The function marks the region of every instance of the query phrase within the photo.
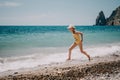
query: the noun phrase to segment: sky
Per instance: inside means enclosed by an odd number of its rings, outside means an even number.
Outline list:
[[[101,10],[104,12],[106,18],[109,17],[113,10],[115,10],[119,5],[120,7],[120,0],[0,0],[0,25],[66,25],[70,24],[79,25],[93,25],[95,24],[95,20],[98,14]]]

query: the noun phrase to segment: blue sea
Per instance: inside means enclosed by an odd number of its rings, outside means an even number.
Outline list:
[[[60,25],[62,26],[0,26],[0,72],[17,69],[34,67],[46,64],[57,63],[61,62],[65,62],[67,57],[68,51],[69,46],[74,42],[73,36],[72,35],[67,29],[68,26],[64,26]],[[85,52],[86,51],[92,56],[90,57],[109,55],[107,54],[112,54],[118,52],[120,52],[120,26],[76,26],[76,30],[82,32],[84,37],[83,44]],[[72,59],[81,60],[79,61],[86,60],[88,59],[82,54],[80,52],[78,47],[76,47],[72,52]]]

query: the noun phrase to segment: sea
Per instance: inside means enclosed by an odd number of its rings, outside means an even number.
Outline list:
[[[51,25],[43,26],[17,26],[13,25],[15,26],[0,26],[0,72],[8,71],[12,70],[28,68],[31,68],[48,64],[59,63],[67,62],[66,61],[67,57],[69,48],[74,41],[74,39],[72,35],[67,28],[68,26],[69,25],[49,26]],[[103,56],[112,54],[116,53],[120,53],[120,26],[77,26],[76,24],[76,30],[82,32],[83,34],[83,47],[86,52],[92,57]],[[76,47],[72,52],[72,59],[77,60],[81,61],[79,62],[86,61],[87,61],[87,57],[80,53],[79,47]]]

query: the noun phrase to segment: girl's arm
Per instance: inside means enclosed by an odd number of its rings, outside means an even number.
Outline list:
[[[75,32],[81,35],[81,41],[83,41],[83,33],[79,32]]]

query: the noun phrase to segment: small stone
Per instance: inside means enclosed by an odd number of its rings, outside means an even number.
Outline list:
[[[62,72],[59,71],[56,73],[60,74]]]
[[[8,77],[12,77],[12,75],[8,75]]]
[[[14,74],[18,74],[18,72],[14,72]]]

